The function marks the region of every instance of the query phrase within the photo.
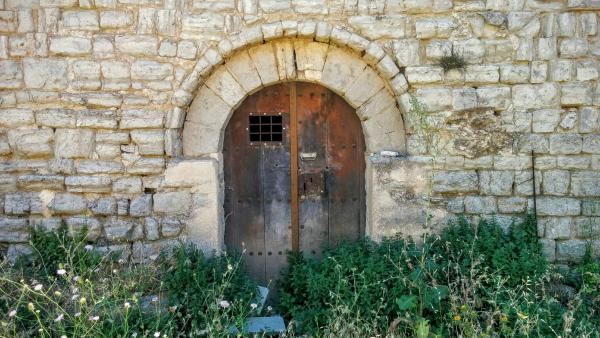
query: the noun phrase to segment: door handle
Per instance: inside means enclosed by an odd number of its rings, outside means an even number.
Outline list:
[[[305,152],[307,153],[302,152],[300,155],[301,160],[306,161],[312,161],[316,159],[317,157],[317,153],[315,152]]]

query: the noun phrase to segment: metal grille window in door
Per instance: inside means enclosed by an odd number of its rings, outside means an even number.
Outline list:
[[[252,142],[281,142],[283,138],[283,123],[281,114],[277,115],[270,115],[262,114],[264,115],[256,114],[258,115],[251,114],[249,117],[249,140]]]

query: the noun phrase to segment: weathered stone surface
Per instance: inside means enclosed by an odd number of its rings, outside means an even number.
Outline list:
[[[580,214],[581,208],[580,201],[574,198],[560,197],[539,197],[537,201],[537,206],[538,214],[542,216],[575,216]]]
[[[551,239],[569,239],[571,236],[571,227],[572,219],[568,217],[552,217],[548,218],[543,218],[538,221],[545,230],[544,237]]]
[[[582,148],[582,137],[578,134],[558,134],[549,136],[550,148],[550,154],[577,154],[581,152]]]
[[[543,83],[545,84],[533,85],[516,85],[512,87],[512,98],[515,106],[521,108],[531,108],[536,109],[557,106],[560,100],[559,90],[560,90],[558,85],[550,83]]]
[[[16,127],[33,124],[35,121],[32,109],[14,108],[10,108],[8,109],[0,109],[0,126],[9,128]]]
[[[584,255],[587,247],[588,246],[588,242],[584,240],[567,240],[565,241],[561,241],[557,243],[556,254],[556,259],[560,261],[577,261],[581,259]]]
[[[31,88],[40,88],[52,90],[57,89],[63,89],[67,87],[67,64],[65,60],[58,59],[25,58],[23,62],[24,79],[26,87]]]
[[[69,56],[84,55],[92,52],[92,44],[90,39],[86,38],[67,36],[69,37],[55,37],[50,39],[50,51],[55,54],[60,55],[67,55]]]
[[[131,75],[132,79],[141,80],[160,80],[166,77],[171,75],[173,71],[172,65],[168,63],[161,63],[154,61],[139,60],[134,62],[131,67]]]
[[[183,227],[183,225],[182,221],[176,218],[167,217],[169,218],[164,218],[161,223],[161,235],[166,238],[178,236],[181,231]]]
[[[106,237],[109,241],[114,242],[120,242],[134,239],[135,232],[134,230],[136,225],[133,221],[114,217],[111,217],[104,225],[104,229]]]
[[[55,147],[54,151],[56,157],[63,158],[89,158],[93,150],[94,138],[94,134],[93,130],[87,129],[57,129],[54,137]]]
[[[104,192],[110,192],[111,188],[112,180],[110,176],[97,175],[99,176],[69,176],[65,178],[65,184],[68,191],[73,192],[95,192],[99,193]]]
[[[12,60],[2,60],[0,63],[0,89],[13,89],[20,88],[23,83],[23,72],[20,63]]]
[[[488,195],[492,195],[501,196],[501,195],[508,196],[512,194],[512,188],[514,180],[514,172],[510,171],[481,171],[479,174],[479,181],[480,189],[481,193]]]
[[[122,36],[120,35],[115,37],[115,44],[116,50],[122,53],[127,54],[143,56],[150,56],[158,54],[158,42],[157,38],[153,36],[133,35],[128,35]]]
[[[574,196],[589,197],[596,197],[600,196],[600,172],[592,171],[577,171],[572,173],[571,178],[571,191]]]
[[[27,175],[22,175],[17,178],[17,183],[19,188],[27,190],[64,190],[64,176],[58,175],[32,174],[25,174]]]
[[[142,182],[140,177],[131,176],[133,177],[122,177],[115,180],[112,187],[112,192],[120,194],[136,194],[141,193],[142,189]]]
[[[136,217],[140,217],[147,216],[151,215],[152,211],[152,195],[148,194],[137,196],[132,199],[130,205],[130,209],[129,211],[131,216]],[[148,220],[145,225],[148,232]],[[155,236],[150,236],[154,238],[148,238],[151,239],[159,239]]]
[[[563,170],[551,170],[543,172],[543,176],[542,185],[543,193],[547,195],[563,195],[567,194],[569,187],[570,179],[570,175],[569,171]]]
[[[464,200],[465,212],[475,214],[492,214],[497,212],[496,201],[494,197],[467,196]]]
[[[190,211],[191,203],[192,201],[190,193],[186,192],[168,192],[164,193],[158,193],[154,195],[153,200],[153,207],[154,211],[158,213],[171,214],[182,214]]]
[[[94,201],[90,204],[89,208],[94,214],[103,215],[112,215],[116,214],[117,209],[117,205],[115,197],[104,197],[98,199]]]
[[[159,128],[163,126],[164,115],[164,111],[159,111],[139,109],[129,109],[127,110],[123,110],[121,114],[121,119],[119,127],[121,129],[150,128]]]
[[[102,233],[102,227],[100,222],[97,218],[82,216],[74,216],[66,218],[65,222],[71,236],[77,236],[81,235],[85,230],[86,234],[86,240],[91,241],[95,241],[99,239]]]
[[[76,162],[75,166],[77,173],[82,174],[113,174],[120,173],[124,171],[124,167],[121,162],[113,161],[82,160]]]
[[[28,223],[27,219],[0,217],[0,242],[11,243],[27,242],[29,236]]]
[[[478,190],[478,174],[474,171],[442,171],[434,173],[433,184],[433,192],[473,192]]]
[[[78,195],[67,193],[57,193],[49,205],[49,208],[53,210],[56,214],[77,214],[85,212],[87,208],[87,203],[86,199]]]

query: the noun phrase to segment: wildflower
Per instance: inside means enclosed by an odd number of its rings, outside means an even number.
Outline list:
[[[74,282],[77,282],[78,281],[80,277],[79,276],[75,276],[72,278]]]
[[[158,302],[158,297],[157,296],[153,296],[151,300],[151,302],[155,303]]]
[[[88,320],[93,321],[97,321],[99,320],[99,316],[90,316],[89,315]]]
[[[61,292],[57,291],[55,291],[54,294],[56,297],[59,297],[63,294]]]
[[[74,314],[74,317],[80,317],[81,316],[81,312],[78,312]]]
[[[169,312],[174,313],[176,311],[177,307],[178,306],[171,306],[168,308]]]
[[[33,303],[29,302],[27,307],[29,311],[34,311],[35,307]]]
[[[82,305],[86,304],[87,301],[85,297],[82,297],[79,301],[80,304]]]
[[[231,305],[230,304],[227,300],[222,300],[219,302],[219,306],[222,308],[227,308]]]
[[[528,315],[524,313],[520,312],[517,312],[518,317],[521,319],[527,319],[528,317]]]
[[[118,271],[117,269],[113,269],[112,271],[115,275],[116,273],[117,275]]]
[[[63,320],[64,319],[64,315],[63,314],[59,314],[54,320],[54,322],[59,322]]]
[[[10,311],[8,315],[9,317],[10,318],[15,316],[17,312],[17,311],[13,309],[13,310]]]
[[[462,317],[459,315],[455,315],[453,318],[454,321],[461,321]]]
[[[229,271],[233,270],[233,266],[230,264],[228,264],[227,268]]]
[[[254,310],[257,308],[257,304],[255,303],[251,303],[250,307]]]
[[[272,307],[271,306],[267,306],[267,311],[270,312],[272,311]]]
[[[71,297],[71,301],[72,299],[73,301],[78,299],[79,297],[79,295],[75,294]]]
[[[131,337],[135,337],[134,338],[138,336],[138,333],[137,332],[133,332],[131,335]]]
[[[160,337],[160,331],[159,333],[158,331],[154,333],[154,337],[158,337],[156,338]]]
[[[85,250],[90,251],[93,249],[93,246],[89,244],[87,245],[85,245],[84,248]]]
[[[500,318],[500,321],[504,322],[508,321],[508,319],[507,315],[503,314],[502,314]]]
[[[59,275],[63,275],[66,274],[66,270],[64,269],[59,269],[55,272]]]
[[[69,338],[65,335],[63,335],[59,338]]]
[[[43,285],[42,284],[38,284],[34,286],[34,290],[37,291],[41,291],[43,287]]]
[[[131,304],[129,302],[125,302],[124,305],[124,307],[127,311],[131,306]]]
[[[122,265],[123,264],[125,263],[125,260],[121,258],[121,259],[118,260],[118,263]]]

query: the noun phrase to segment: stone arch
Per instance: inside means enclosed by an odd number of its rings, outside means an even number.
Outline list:
[[[386,150],[405,152],[405,137],[403,119],[394,96],[403,89],[395,87],[393,83],[404,79],[403,75],[397,72],[392,79],[385,77],[375,68],[364,60],[359,54],[348,49],[309,39],[283,39],[273,40],[238,51],[212,72],[200,86],[195,97],[188,110],[183,133],[183,156],[189,158],[220,153],[223,140],[223,134],[230,116],[247,96],[265,87],[276,83],[290,81],[304,81],[317,83],[326,87],[340,95],[355,109],[362,122],[367,151],[371,153]]]
[[[194,190],[204,197],[194,206],[188,229],[189,238],[207,251],[223,248],[224,233],[222,155],[224,131],[232,114],[247,96],[269,85],[290,81],[304,81],[317,83],[330,89],[345,99],[356,111],[361,120],[368,154],[387,150],[406,153],[406,144],[403,117],[396,98],[408,91],[408,83],[393,60],[380,46],[346,30],[323,23],[315,24],[310,29],[298,24],[296,34],[291,34],[286,28],[290,23],[278,22],[243,32],[237,36],[221,42],[218,50],[210,49],[200,58],[192,71],[173,95],[172,103],[182,111],[187,110],[183,131],[183,157],[169,166],[166,173],[166,184],[183,176],[195,182]],[[371,161],[367,160],[366,177],[366,235],[378,238],[381,219],[380,204],[372,190],[377,180]]]

